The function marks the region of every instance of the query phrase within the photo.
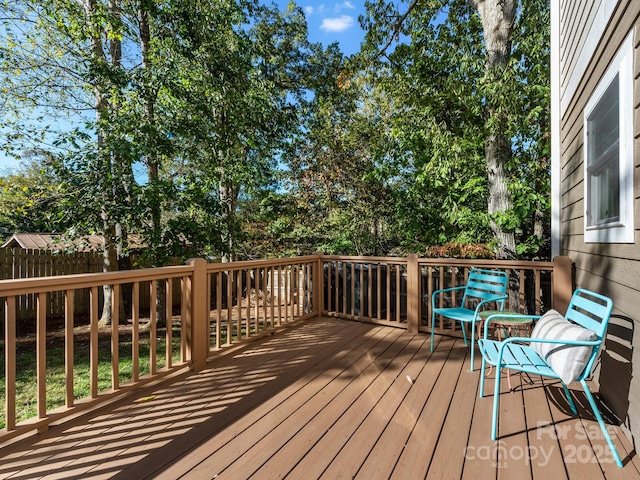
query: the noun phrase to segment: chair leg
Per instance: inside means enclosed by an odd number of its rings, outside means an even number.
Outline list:
[[[620,467],[624,466],[623,465],[616,448],[606,428],[606,426],[600,413],[598,409],[593,396],[585,380],[580,380],[581,385],[582,385],[588,400],[596,418],[600,426],[604,436],[608,444],[616,463]]]
[[[483,354],[481,365],[480,383],[479,392],[479,398],[483,398],[484,396],[484,385],[485,373],[486,361]]]
[[[572,398],[567,386],[562,382],[561,381],[562,384],[565,396],[567,399],[571,409],[574,415],[578,414],[575,404]]]
[[[433,352],[434,348],[434,339],[435,319],[435,313],[432,312],[431,332],[430,345],[430,351]]]
[[[499,365],[496,365],[496,373],[494,395],[493,409],[492,430],[492,440],[496,441],[497,437],[497,428],[499,409],[500,383],[500,373],[501,369]]]
[[[475,339],[475,321],[471,322],[472,326],[471,337],[471,346],[470,365],[470,371],[473,372],[474,370],[474,361]]]
[[[464,345],[467,346],[468,344],[466,333],[466,328],[464,322],[460,322],[461,326],[461,327],[463,334]]]

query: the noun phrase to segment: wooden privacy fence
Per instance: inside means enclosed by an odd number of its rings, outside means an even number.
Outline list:
[[[3,352],[4,397],[0,407],[0,442],[34,429],[46,430],[51,422],[107,400],[181,368],[204,369],[210,356],[250,338],[266,335],[288,324],[324,314],[400,327],[414,332],[430,330],[430,296],[434,289],[464,284],[469,268],[475,266],[508,270],[520,297],[516,310],[540,313],[552,306],[562,311],[571,296],[571,261],[564,256],[551,262],[497,262],[444,259],[344,257],[315,255],[271,260],[208,264],[204,259],[191,259],[186,265],[105,273],[96,273],[0,280],[0,299],[3,306],[1,348]],[[114,290],[113,319],[120,307],[121,291],[128,290],[127,320],[116,328],[100,327],[101,291],[106,284]],[[36,315],[35,335],[19,337],[20,298],[31,295],[34,299]],[[158,324],[155,308],[144,310],[141,300],[144,294],[153,299],[162,284],[166,300],[178,298],[178,303],[166,301],[167,325]],[[35,390],[36,405],[33,412],[19,413],[18,395],[22,388]],[[64,299],[62,322],[52,316],[49,304],[57,294]],[[88,291],[89,315],[81,315],[76,309],[76,297]],[[63,332],[62,352],[47,351],[61,324]],[[32,366],[23,366],[16,359],[25,357],[25,349],[36,352]],[[434,326],[438,332],[456,335],[455,327],[441,322]],[[18,368],[36,371],[34,380],[19,383],[25,373]],[[88,393],[79,394],[80,385],[89,385]],[[62,372],[53,372],[58,363]],[[55,392],[63,392],[55,399]]]
[[[35,278],[50,276],[98,272],[102,271],[102,252],[78,252],[69,254],[63,253],[55,253],[51,251],[24,249],[15,247],[0,248],[0,279]]]
[[[103,272],[103,258],[101,252],[95,251],[64,253],[42,250],[23,249],[18,247],[0,248],[0,280],[10,279],[33,278]],[[36,320],[37,300],[35,294],[26,294],[17,298],[17,320]],[[65,298],[61,291],[50,292],[46,306],[49,317],[63,317],[65,310]],[[74,309],[76,313],[88,315],[90,311],[90,290],[82,289],[75,292],[74,299]],[[147,285],[143,285],[140,294],[140,308],[147,310],[150,306],[150,290]],[[132,299],[132,291],[126,287],[121,293],[122,300],[128,307]],[[174,295],[172,301],[173,306],[179,307],[180,303],[179,291],[174,283]],[[0,318],[4,313],[4,307],[0,304]],[[103,292],[100,288],[99,293],[101,304]],[[135,264],[135,255],[131,262]]]
[[[10,279],[33,278],[97,272],[102,271],[102,252],[78,252],[70,254],[41,250],[29,249],[24,249],[17,247],[0,248],[0,280]],[[34,295],[23,295],[16,299],[18,305],[17,320],[36,319],[36,299]],[[60,316],[64,314],[64,297],[54,292],[46,305],[50,315],[56,315]],[[77,312],[88,313],[89,309],[89,293],[86,291],[75,295],[75,307]]]

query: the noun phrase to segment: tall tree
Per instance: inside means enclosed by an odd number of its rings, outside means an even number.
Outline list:
[[[122,234],[122,211],[117,208],[126,206],[126,192],[132,182],[131,159],[121,147],[124,135],[121,129],[114,128],[127,82],[122,65],[123,12],[121,0],[50,0],[42,1],[23,0],[16,2],[6,2],[3,6],[5,44],[1,72],[4,81],[13,76],[8,84],[6,108],[14,110],[16,122],[20,120],[20,109],[26,107],[43,112],[43,116],[55,117],[66,111],[76,116],[76,120],[90,124],[88,131],[95,135],[93,142],[89,136],[84,136],[84,162],[89,165],[91,184],[86,183],[96,194],[83,196],[81,204],[87,206],[91,224],[103,237],[103,270],[108,271],[117,270],[117,256],[124,240]],[[111,290],[106,286],[103,319],[104,324],[111,321]],[[89,110],[95,112],[95,121],[91,120],[82,113]],[[79,139],[71,133],[68,138],[71,145]]]
[[[294,197],[298,206],[297,236],[305,247],[310,241],[316,245],[307,247],[307,251],[318,248],[328,253],[357,254],[380,254],[390,247],[389,243],[392,193],[387,181],[389,176],[384,149],[379,146],[387,139],[389,114],[391,107],[379,88],[372,86],[369,72],[364,71],[352,76],[347,75],[348,62],[335,44],[323,50],[318,44],[309,58],[310,80],[308,84],[309,98],[298,137],[293,140],[287,155],[291,188],[290,192]]]
[[[493,242],[498,258],[515,258],[518,254],[535,255],[540,249],[540,221],[548,212],[548,190],[545,186],[545,175],[538,166],[545,163],[545,151],[548,140],[544,127],[548,111],[548,33],[544,18],[549,6],[547,0],[533,0],[525,6],[513,1],[432,0],[411,2],[402,12],[393,4],[382,1],[368,5],[369,16],[361,20],[367,30],[367,49],[363,52],[366,59],[388,67],[389,73],[379,78],[398,107],[394,130],[399,148],[395,157],[408,179],[404,193],[410,210],[401,217],[418,240],[428,243],[457,239]],[[543,128],[532,128],[534,123]]]
[[[470,0],[471,5],[478,11],[482,21],[484,36],[485,58],[485,74],[483,90],[485,94],[485,154],[487,165],[488,191],[488,211],[494,236],[498,241],[498,259],[516,259],[516,245],[514,232],[503,228],[502,224],[495,219],[498,214],[512,210],[513,205],[508,188],[508,165],[512,157],[511,139],[508,133],[509,112],[504,104],[504,92],[495,85],[501,85],[500,79],[504,77],[510,65],[512,49],[512,37],[516,15],[517,2],[513,0]]]
[[[286,132],[295,124],[296,113],[293,107],[299,96],[300,83],[298,78],[303,67],[307,31],[302,10],[292,5],[282,14],[274,7],[262,7],[250,1],[212,2],[174,1],[168,2],[160,17],[159,31],[164,39],[173,39],[163,43],[167,48],[165,57],[173,63],[169,93],[179,107],[174,112],[173,134],[180,145],[182,162],[193,172],[197,172],[196,183],[210,190],[202,193],[202,199],[217,205],[216,238],[224,260],[234,259],[241,237],[240,223],[236,215],[240,196],[268,184],[271,172],[277,164],[278,152],[282,149]]]

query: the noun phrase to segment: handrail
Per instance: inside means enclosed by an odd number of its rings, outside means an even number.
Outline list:
[[[186,265],[109,272],[76,274],[36,278],[25,278],[5,280],[0,280],[0,297],[57,291],[69,289],[91,288],[91,287],[149,281],[159,278],[177,278],[193,273],[193,267]]]

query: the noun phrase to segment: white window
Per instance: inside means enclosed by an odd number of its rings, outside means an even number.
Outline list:
[[[632,35],[629,35],[596,88],[585,109],[584,141],[586,158],[584,162],[585,210],[585,242],[634,243],[633,206],[633,50]]]

